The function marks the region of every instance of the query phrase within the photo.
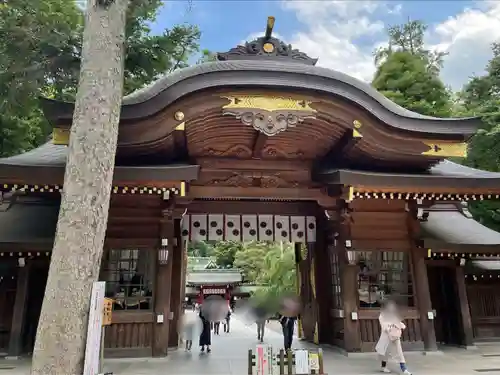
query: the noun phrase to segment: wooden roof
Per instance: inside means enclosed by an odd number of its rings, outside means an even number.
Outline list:
[[[332,185],[344,185],[353,186],[359,193],[370,192],[375,193],[379,192],[394,193],[404,192],[427,193],[439,193],[444,194],[453,192],[460,194],[465,194],[477,192],[484,195],[494,195],[488,198],[497,198],[500,193],[500,173],[484,171],[464,166],[450,161],[445,160],[420,173],[382,173],[367,171],[339,169],[329,169],[318,171],[315,175],[315,180]]]
[[[490,229],[475,220],[465,207],[450,203],[438,203],[427,209],[428,215],[427,220],[420,223],[421,229],[421,237],[424,241],[424,246],[437,252],[445,250],[448,251],[485,251],[490,250],[498,253],[500,246],[500,233]]]
[[[457,118],[447,119],[421,115],[403,108],[391,101],[367,84],[345,74],[313,65],[317,61],[272,36],[268,35],[218,55],[219,61],[202,64],[175,71],[160,78],[154,83],[125,97],[123,101],[119,133],[117,161],[122,164],[147,165],[166,163],[184,163],[201,164],[200,158],[213,157],[240,160],[305,161],[314,167],[323,166],[358,169],[368,166],[388,170],[399,168],[409,170],[423,170],[447,157],[464,155],[466,148],[465,142],[481,124],[478,118]],[[67,141],[74,108],[73,103],[43,99],[44,113],[55,128],[56,139]]]

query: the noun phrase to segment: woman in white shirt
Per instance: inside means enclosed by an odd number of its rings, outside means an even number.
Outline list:
[[[402,322],[396,303],[390,300],[385,302],[384,306],[381,311],[379,318],[379,322],[381,327],[381,334],[379,339],[375,348],[376,352],[380,355],[381,361],[381,371],[387,373],[391,372],[387,367],[387,363],[389,356],[394,357],[399,362],[402,373],[407,375],[411,375],[411,373],[407,368],[401,344],[401,338],[402,332],[406,327],[404,323]]]

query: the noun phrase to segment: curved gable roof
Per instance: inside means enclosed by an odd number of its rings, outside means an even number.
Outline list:
[[[324,68],[290,62],[268,60],[237,60],[206,63],[178,70],[162,77],[150,85],[125,97],[123,101],[121,120],[139,120],[157,113],[181,97],[207,89],[222,88],[256,88],[310,90],[343,98],[356,104],[371,113],[383,122],[395,129],[433,135],[442,135],[467,137],[472,135],[481,123],[480,118],[455,118],[449,119],[426,116],[407,110],[391,101],[367,84],[343,73]],[[71,122],[74,104],[44,99],[44,111],[48,119],[56,124]]]

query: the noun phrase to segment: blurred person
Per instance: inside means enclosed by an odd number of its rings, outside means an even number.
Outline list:
[[[213,328],[214,334],[219,335],[220,333],[220,321],[217,321],[213,323]]]
[[[185,351],[191,351],[193,339],[198,335],[201,330],[201,322],[199,317],[196,313],[192,312],[186,312],[182,319],[182,328],[181,330],[182,334],[182,338],[185,342]]]
[[[261,318],[257,318],[256,322],[257,328],[257,340],[261,342],[259,343],[263,343],[264,338],[265,328],[266,322],[269,320],[264,317],[259,317]]]
[[[199,338],[199,345],[201,348],[201,352],[204,352],[206,347],[207,354],[211,352],[211,325],[209,320],[203,315],[203,311],[200,310],[199,316],[201,320],[202,324],[202,331]]]
[[[297,318],[296,316],[286,316],[280,315],[280,322],[282,326],[283,335],[284,339],[284,347],[285,351],[290,351],[293,341],[294,329]]]
[[[384,304],[379,317],[379,321],[381,328],[381,332],[380,337],[376,345],[375,350],[379,354],[381,361],[381,372],[388,373],[392,372],[387,367],[387,363],[390,356],[394,357],[399,363],[402,374],[411,375],[411,373],[407,368],[406,362],[404,356],[401,343],[401,338],[402,332],[406,327],[402,320],[397,306],[394,301],[388,300]]]
[[[227,312],[224,323],[224,331],[225,333],[229,333],[230,329],[231,310],[229,307],[229,310]]]

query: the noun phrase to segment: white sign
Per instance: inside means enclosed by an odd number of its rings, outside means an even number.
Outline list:
[[[100,350],[102,330],[105,290],[105,282],[95,282],[93,285],[91,298],[86,345],[84,367],[83,375],[95,375],[99,373]]]
[[[296,350],[294,351],[295,355],[295,373],[298,374],[308,374],[310,373],[309,368],[309,364],[308,351],[306,350]]]
[[[256,360],[256,375],[273,375],[273,355],[272,346],[268,345],[257,345],[255,358]]]
[[[319,361],[319,357],[318,353],[309,353],[309,366],[310,370],[320,371]]]
[[[222,288],[209,288],[207,289],[203,289],[203,294],[224,294],[226,293],[226,289]]]

